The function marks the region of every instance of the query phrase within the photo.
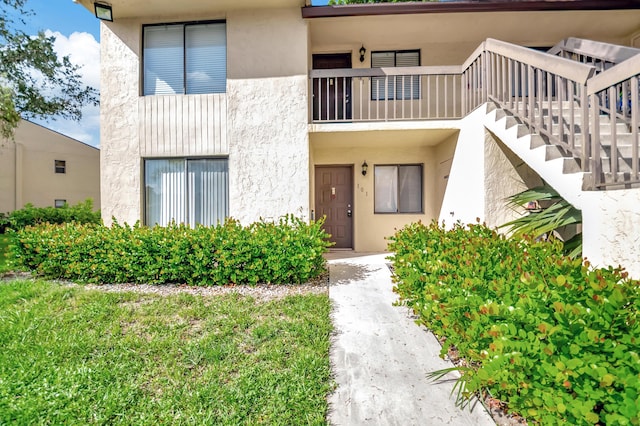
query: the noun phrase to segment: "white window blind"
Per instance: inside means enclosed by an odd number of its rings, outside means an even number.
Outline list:
[[[420,213],[423,211],[422,194],[422,165],[386,165],[384,166],[375,166],[374,173],[374,213]]]
[[[144,27],[144,95],[160,95],[184,93],[183,60],[183,25],[171,25],[169,26]]]
[[[214,226],[221,222],[223,222],[228,215],[228,161],[221,159],[204,159],[202,160],[191,160],[187,162],[187,166],[189,181],[188,189],[189,213],[189,224],[201,224],[207,226]]]
[[[371,87],[372,100],[407,100],[420,98],[420,76],[414,75],[403,76],[373,77],[371,81],[372,89]],[[371,68],[394,67],[407,67],[420,66],[420,51],[396,51],[372,52],[371,57]]]
[[[188,25],[185,30],[186,38],[186,89],[188,94],[222,93],[226,92],[226,32],[225,25],[218,24]]]
[[[146,26],[143,31],[144,43],[143,61],[144,75],[144,95],[226,93],[226,23],[208,23],[206,24],[183,24]]]
[[[185,223],[193,226],[200,224],[207,226],[212,226],[224,221],[228,214],[228,159],[199,159],[195,160],[175,159],[145,160],[145,223],[151,226],[157,224],[165,226],[173,220],[177,223]]]

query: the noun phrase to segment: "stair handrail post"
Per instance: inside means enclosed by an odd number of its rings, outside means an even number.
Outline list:
[[[638,128],[640,124],[639,118],[640,114],[639,110],[640,106],[640,94],[638,77],[631,79],[631,117],[632,139],[632,173],[631,180],[638,180],[639,166],[639,146],[640,141],[638,138]]]
[[[581,117],[581,138],[582,140],[581,145],[582,151],[581,166],[584,172],[587,172],[593,169],[589,159],[591,158],[592,152],[590,143],[589,112],[589,98],[587,92],[587,84],[582,84],[580,88],[580,105],[582,110]]]
[[[481,68],[481,83],[482,89],[481,94],[482,98],[480,103],[487,102],[489,93],[488,72],[489,74],[488,65],[488,57],[489,53],[486,50],[482,52],[480,68]]]
[[[602,172],[600,142],[600,97],[595,93],[590,95],[590,99],[592,123],[592,132],[590,132],[591,146],[591,173],[593,177],[593,182],[594,188],[599,186],[603,181],[602,176]]]

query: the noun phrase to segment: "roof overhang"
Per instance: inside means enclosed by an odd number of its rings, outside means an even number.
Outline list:
[[[441,1],[390,3],[378,3],[329,6],[307,6],[302,8],[302,18],[321,18],[355,16],[416,14],[437,13],[490,12],[545,11],[594,10],[611,10],[640,9],[640,0],[501,0],[478,0],[462,1]]]
[[[217,0],[213,1],[195,0],[147,0],[143,1],[137,0],[77,0],[77,2],[94,14],[94,3],[108,4],[112,7],[114,20],[132,18],[150,17],[159,18],[175,17],[188,15],[193,16],[208,16],[212,14],[219,14],[234,10],[257,10],[277,8],[296,8],[305,6],[308,2],[304,0]]]

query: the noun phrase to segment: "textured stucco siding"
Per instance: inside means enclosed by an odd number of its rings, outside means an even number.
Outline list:
[[[133,223],[143,217],[143,202],[142,159],[156,157],[229,156],[230,215],[244,222],[256,221],[261,217],[274,219],[290,212],[308,218],[309,181],[308,174],[309,155],[307,125],[307,30],[298,8],[269,10],[238,10],[216,15],[174,17],[171,22],[185,22],[197,20],[225,19],[227,24],[227,93],[216,95],[195,95],[141,96],[142,25],[160,22],[157,18],[146,21],[124,19],[102,25],[101,44],[102,66],[101,119],[103,217],[108,224],[113,216],[122,222]]]
[[[140,51],[141,27],[139,22],[128,20],[120,20],[109,24],[101,23],[101,147],[102,154],[101,183],[102,216],[106,224],[110,224],[112,216],[121,222],[134,223],[141,219],[141,164],[138,133],[138,106],[140,71]]]
[[[633,278],[640,279],[640,189],[625,190],[597,191],[583,192],[582,196],[584,208],[582,209],[583,225],[583,254],[594,266],[616,266],[621,265],[628,270]]]
[[[308,217],[308,198],[309,182],[308,169],[309,159],[308,136],[306,129],[306,77],[300,76],[269,79],[240,80],[228,82],[229,95],[230,151],[229,159],[230,181],[230,215],[246,223],[261,219],[274,220],[287,213],[293,213],[301,217]]]
[[[489,227],[498,227],[521,216],[525,212],[521,210],[515,210],[508,205],[507,198],[529,188],[540,186],[543,182],[535,172],[523,161],[510,151],[502,142],[489,132],[485,130],[485,153],[484,157],[485,171],[485,213],[484,220]]]
[[[228,112],[230,191],[230,215],[245,223],[265,218],[272,221],[289,212],[305,218],[309,216],[309,155],[307,99],[308,88],[307,69],[307,25],[301,18],[298,9],[282,9],[271,11],[249,11],[229,12],[227,19],[228,57]]]

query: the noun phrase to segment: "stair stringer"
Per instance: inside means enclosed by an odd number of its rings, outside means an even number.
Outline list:
[[[564,173],[566,159],[562,157],[548,160],[547,150],[549,145],[543,145],[532,148],[532,138],[540,136],[531,134],[526,126],[515,122],[514,118],[505,114],[499,107],[485,114],[484,127],[494,135],[508,148],[550,185],[568,202],[578,209],[582,210],[584,200],[582,188],[584,176],[583,172],[571,173]]]

